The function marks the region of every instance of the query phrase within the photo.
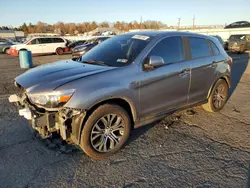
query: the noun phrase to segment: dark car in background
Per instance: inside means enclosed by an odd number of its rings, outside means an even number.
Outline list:
[[[88,51],[90,50],[97,45],[110,38],[111,37],[99,37],[92,39],[85,42],[85,44],[77,46],[76,47],[72,49],[72,58],[76,59],[81,57],[83,55]]]
[[[250,50],[250,34],[240,34],[238,35],[231,35],[228,40],[228,51],[230,52],[243,53],[247,50]]]
[[[15,44],[13,41],[7,39],[1,38],[0,39],[0,53],[4,53],[9,54],[10,46],[11,46]]]
[[[70,51],[73,51],[71,50],[77,46],[82,45],[86,43],[86,40],[76,40],[78,41],[73,41],[68,44],[68,49],[69,47]]]
[[[108,157],[122,148],[129,138],[131,130],[164,118],[169,114],[181,109],[202,104],[204,109],[210,112],[216,112],[221,110],[227,101],[231,78],[231,72],[232,60],[224,50],[218,40],[212,37],[197,34],[181,32],[171,32],[152,31],[144,32],[129,33],[108,39],[83,55],[80,61],[64,60],[34,68],[15,78],[15,85],[21,91],[16,95],[11,95],[8,100],[20,106],[19,114],[30,120],[33,128],[38,131],[43,138],[49,137],[54,133],[59,133],[64,140],[72,141],[79,146],[91,157],[95,159],[102,159]]]
[[[246,21],[237,21],[239,22],[235,22],[226,26],[225,29],[242,28],[249,27],[250,29],[250,22]]]
[[[212,35],[212,37],[215,37],[223,47],[225,50],[226,48],[226,44],[223,40],[219,35]]]

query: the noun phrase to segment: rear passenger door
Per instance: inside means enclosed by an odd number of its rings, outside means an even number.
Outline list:
[[[201,102],[206,99],[210,88],[216,78],[216,72],[215,70],[217,66],[217,61],[215,56],[214,56],[209,43],[205,38],[192,37],[188,37],[189,45],[190,46],[189,50],[191,58],[191,82],[189,92],[189,98],[188,103],[191,104]]]

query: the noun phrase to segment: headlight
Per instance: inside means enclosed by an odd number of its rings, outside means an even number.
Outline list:
[[[62,106],[67,102],[68,102],[71,97],[73,94],[75,90],[73,89],[68,90],[56,91],[55,91],[47,93],[40,93],[32,94],[28,94],[27,93],[28,97],[32,103],[40,105],[46,107],[50,108],[54,108]]]

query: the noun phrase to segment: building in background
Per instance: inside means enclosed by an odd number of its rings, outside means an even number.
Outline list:
[[[25,32],[21,31],[7,30],[0,30],[0,38],[22,38],[24,37],[24,33]]]

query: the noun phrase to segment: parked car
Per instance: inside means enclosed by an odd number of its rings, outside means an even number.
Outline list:
[[[215,37],[223,47],[226,51],[227,50],[227,46],[226,42],[224,42],[222,38],[220,36],[216,35],[212,35],[212,37]]]
[[[8,54],[9,52],[10,46],[13,45],[15,45],[13,44],[15,43],[10,40],[2,38],[0,38],[0,53],[4,53]]]
[[[11,46],[10,50],[10,54],[15,56],[18,55],[19,51],[22,50],[28,50],[32,52],[32,54],[51,54],[56,53],[57,55],[61,55],[65,52],[68,52],[67,43],[68,42],[64,39],[60,37],[35,37],[28,40],[22,44],[19,44]]]
[[[240,28],[250,27],[250,22],[246,21],[237,21],[239,22],[235,22],[231,24],[226,26],[225,29]]]
[[[54,132],[59,133],[64,140],[71,140],[78,145],[91,157],[95,159],[102,159],[108,157],[122,148],[128,140],[131,130],[161,119],[177,110],[202,104],[204,109],[210,112],[216,112],[221,110],[227,101],[229,88],[231,83],[231,72],[232,60],[223,49],[217,39],[203,35],[181,32],[171,32],[152,31],[144,32],[129,33],[117,36],[103,42],[82,56],[81,61],[65,60],[34,68],[19,76],[15,80],[16,87],[20,89],[19,94],[10,96],[9,101],[18,104],[20,108],[19,114],[30,120],[33,128],[39,132],[42,137],[49,137]]]
[[[77,46],[82,45],[86,43],[86,40],[76,40],[78,41],[74,41],[70,42],[68,46],[71,51],[73,51],[71,50]]]
[[[90,50],[97,45],[106,40],[110,38],[111,37],[97,37],[99,38],[92,39],[88,41],[85,42],[85,44],[78,46],[77,45],[74,49],[73,47],[72,54],[72,58],[76,59],[81,57],[84,54]]]
[[[247,50],[250,50],[250,34],[242,34],[238,35],[231,35],[228,41],[228,51],[231,52],[243,53],[244,52]]]

